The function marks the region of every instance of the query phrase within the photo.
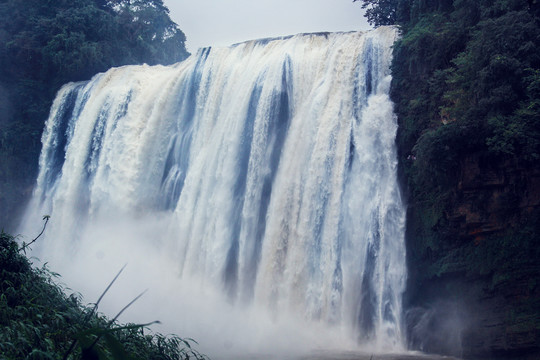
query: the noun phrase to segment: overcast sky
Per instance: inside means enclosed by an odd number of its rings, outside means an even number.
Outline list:
[[[363,13],[359,2],[353,4],[352,0],[164,0],[165,5],[169,8],[171,17],[180,27],[186,35],[188,51],[193,52],[198,48],[205,46],[225,46],[251,39],[288,35],[306,32],[335,31],[366,30],[369,26],[363,17]]]

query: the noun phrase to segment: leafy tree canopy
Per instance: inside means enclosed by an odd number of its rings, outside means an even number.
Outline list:
[[[398,25],[402,31],[402,37],[395,46],[393,68],[394,81],[392,93],[400,121],[398,141],[404,157],[414,153],[418,161],[413,164],[404,161],[413,190],[427,198],[439,198],[431,192],[444,188],[439,185],[456,183],[460,159],[466,154],[476,152],[487,161],[495,163],[513,158],[535,167],[540,159],[540,121],[538,83],[540,68],[540,2],[531,0],[364,0],[362,6],[367,9],[366,16],[374,26],[390,24]]]
[[[392,0],[361,0],[362,4],[362,9],[366,9],[365,11],[365,15],[370,25],[377,26],[388,25],[392,25],[396,23],[396,12],[397,2]],[[358,0],[353,0],[353,2],[360,1]]]

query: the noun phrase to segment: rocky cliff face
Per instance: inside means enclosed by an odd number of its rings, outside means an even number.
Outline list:
[[[407,319],[410,346],[424,351],[462,356],[466,358],[540,359],[540,245],[538,241],[540,231],[540,171],[511,160],[488,161],[473,153],[461,159],[457,184],[441,204],[439,213],[434,215],[434,209],[412,198],[409,202],[407,244],[410,276],[407,298]]]
[[[477,245],[486,239],[487,235],[499,233],[510,227],[516,226],[522,218],[526,218],[540,206],[540,171],[534,168],[529,169],[514,162],[506,161],[497,164],[483,163],[479,157],[474,154],[465,158],[461,164],[461,172],[454,205],[447,216],[452,225],[456,226],[457,236],[473,239]]]

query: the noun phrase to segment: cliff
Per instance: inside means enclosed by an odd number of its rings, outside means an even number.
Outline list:
[[[400,27],[402,36],[394,48],[392,98],[395,103],[399,126],[397,139],[401,183],[408,202],[406,245],[409,276],[405,307],[410,348],[474,359],[540,359],[540,211],[540,57],[536,49],[540,48],[540,4],[536,1],[446,1],[397,0],[372,6],[393,14],[394,23]]]
[[[536,359],[540,353],[540,285],[539,281],[540,267],[540,251],[538,247],[540,203],[540,172],[506,161],[496,165],[482,162],[478,155],[470,155],[461,160],[458,184],[444,204],[444,210],[433,226],[426,225],[425,217],[432,212],[420,203],[409,203],[407,245],[408,251],[409,279],[407,299],[407,317],[410,345],[428,352],[443,353],[472,358],[525,358]]]

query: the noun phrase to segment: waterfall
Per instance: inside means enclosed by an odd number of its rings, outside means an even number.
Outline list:
[[[20,232],[33,235],[43,214],[52,216],[45,236],[36,249],[38,256],[64,275],[71,286],[103,288],[125,260],[138,273],[120,292],[124,295],[137,286],[163,288],[152,308],[167,307],[167,317],[187,311],[181,322],[191,324],[198,315],[216,318],[230,311],[234,318],[222,321],[227,324],[265,312],[269,324],[287,321],[306,332],[316,328],[349,336],[354,343],[386,350],[400,349],[403,343],[401,301],[406,279],[404,236],[405,213],[397,183],[396,120],[389,96],[391,48],[398,31],[383,27],[370,32],[304,34],[282,38],[251,41],[224,48],[204,48],[181,63],[170,66],[128,66],[112,69],[85,82],[67,84],[58,92],[44,129],[37,184]],[[195,307],[208,301],[208,308],[231,309],[212,316]],[[186,287],[183,300],[173,293],[175,286]],[[221,329],[221,335],[231,340],[235,336]],[[190,306],[183,303],[186,295],[192,297]],[[258,317],[258,332],[265,322]]]

